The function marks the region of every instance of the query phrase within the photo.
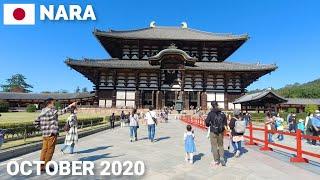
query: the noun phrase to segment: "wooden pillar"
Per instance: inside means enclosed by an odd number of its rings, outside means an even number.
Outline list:
[[[162,105],[164,108],[165,104],[165,100],[166,98],[165,97],[166,91],[163,91]]]
[[[140,101],[141,103],[141,92],[138,90],[136,90],[135,93],[135,106],[136,108],[140,108],[141,106]]]
[[[116,108],[116,90],[113,90],[112,93],[112,108]]]
[[[201,92],[199,91],[197,91],[197,106],[200,107],[201,107]],[[196,106],[195,108],[197,108]]]
[[[202,92],[201,95],[201,109],[203,110],[207,110],[207,96],[206,92]]]
[[[155,91],[153,89],[152,94],[152,107],[155,108]]]
[[[183,96],[184,105],[184,109],[189,110],[190,110],[190,102],[189,104],[190,100],[189,93],[188,91],[184,92],[182,92],[183,94],[182,98]]]
[[[161,91],[157,91],[156,94],[156,107],[155,108],[159,110],[160,109],[163,107],[162,104],[163,95]]]

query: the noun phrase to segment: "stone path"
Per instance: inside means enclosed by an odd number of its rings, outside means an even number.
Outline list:
[[[129,128],[117,128],[114,130],[109,130],[82,138],[76,146],[76,150],[80,153],[73,155],[62,155],[59,150],[61,145],[57,146],[53,159],[54,161],[65,160],[70,161],[74,160],[85,161],[93,161],[97,166],[103,161],[144,161],[146,169],[144,176],[111,176],[112,179],[149,179],[153,180],[178,179],[193,179],[255,179],[302,179],[307,180],[318,179],[320,174],[320,167],[316,167],[316,171],[311,171],[306,168],[292,164],[276,156],[271,156],[267,153],[262,153],[254,147],[246,147],[245,153],[239,158],[233,158],[231,154],[227,152],[227,166],[212,168],[209,165],[213,157],[210,152],[209,141],[206,137],[206,132],[199,129],[195,129],[197,152],[195,158],[195,163],[192,165],[185,162],[184,159],[183,133],[185,130],[185,124],[177,120],[169,120],[169,123],[163,123],[158,126],[156,132],[157,141],[152,143],[147,140],[147,130],[146,126],[141,126],[138,133],[139,141],[131,143],[129,140]],[[34,173],[27,178],[29,179],[110,179],[110,178],[97,175],[102,169],[97,167],[95,176],[51,176],[44,174],[38,177]],[[7,174],[6,169],[6,162],[0,162],[0,174],[1,180],[10,179],[26,179],[25,177],[19,176],[12,177]],[[38,160],[40,152],[34,152],[15,159],[19,162],[26,160],[32,161]]]

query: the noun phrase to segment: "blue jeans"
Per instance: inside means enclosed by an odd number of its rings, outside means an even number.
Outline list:
[[[272,133],[268,133],[268,140],[269,142],[273,142],[272,138],[273,134]]]
[[[63,151],[67,148],[69,148],[69,153],[72,154],[74,153],[74,148],[75,144],[73,143],[70,145],[64,145],[62,149],[60,150]]]
[[[279,142],[280,141],[284,140],[284,135],[283,134],[279,134],[278,137]]]
[[[4,141],[1,137],[0,139],[0,150],[1,148],[1,147]]]
[[[130,136],[131,138],[135,137],[136,140],[137,138],[137,126],[130,126]]]
[[[148,125],[148,138],[152,143],[154,141],[155,131],[155,124],[150,124],[152,125]]]
[[[241,152],[241,141],[236,142],[232,141],[232,145],[234,150],[235,153],[237,150]]]

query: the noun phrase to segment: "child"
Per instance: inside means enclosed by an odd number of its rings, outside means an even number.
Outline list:
[[[297,126],[297,129],[301,130],[301,133],[304,134],[305,129],[304,120],[303,119],[299,119]]]
[[[185,150],[186,154],[185,158],[186,162],[190,161],[190,164],[193,164],[193,153],[196,151],[194,137],[195,139],[194,132],[193,133],[192,129],[191,125],[187,125],[186,130],[187,128],[187,132],[184,133]]]

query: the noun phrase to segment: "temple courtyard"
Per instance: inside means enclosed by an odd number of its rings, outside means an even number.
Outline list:
[[[225,148],[227,163],[227,167],[210,167],[209,163],[213,160],[210,150],[209,140],[206,136],[206,131],[199,129],[195,129],[197,151],[194,164],[192,165],[184,161],[184,153],[183,134],[185,130],[185,123],[170,117],[169,123],[161,123],[156,129],[156,135],[157,141],[153,143],[149,142],[147,138],[147,127],[141,124],[138,132],[139,142],[129,142],[129,130],[127,127],[123,128],[118,127],[113,130],[108,130],[91,135],[80,139],[76,147],[77,154],[71,155],[64,155],[60,152],[61,144],[57,145],[54,154],[53,160],[58,161],[93,161],[97,167],[94,172],[100,172],[103,168],[99,166],[102,161],[143,161],[146,167],[145,174],[141,176],[111,176],[111,179],[150,179],[155,180],[159,179],[163,180],[168,179],[265,179],[318,179],[320,174],[320,167],[318,163],[304,164],[292,164],[285,153],[273,152],[260,152],[257,147],[245,147],[244,154],[239,158],[234,158],[232,154],[227,151],[228,142],[226,138]],[[109,179],[109,177],[99,176],[99,173],[95,173],[95,176],[51,176],[44,174],[38,176],[34,173],[27,177],[31,179],[62,179],[66,178],[71,179]],[[22,176],[17,176],[11,177],[6,173],[6,169],[8,161],[0,162],[0,172],[2,180],[9,179],[25,179],[26,177]],[[17,162],[39,160],[40,150],[32,153],[15,158]]]

